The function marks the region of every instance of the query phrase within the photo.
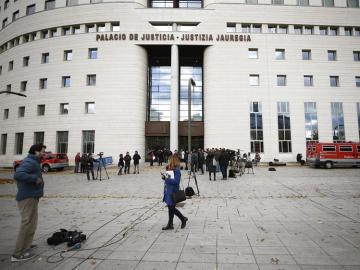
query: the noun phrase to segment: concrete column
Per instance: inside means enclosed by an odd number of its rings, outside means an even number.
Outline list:
[[[178,126],[179,104],[179,50],[178,45],[173,44],[171,47],[171,108],[170,121],[171,119],[170,126],[170,151],[178,150]]]

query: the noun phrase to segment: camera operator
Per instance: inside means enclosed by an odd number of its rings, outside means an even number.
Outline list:
[[[93,169],[94,165],[94,160],[91,154],[88,154],[87,158],[86,159],[86,165],[87,179],[90,180],[90,173],[91,171],[92,179],[93,180],[95,180],[94,171]]]
[[[28,156],[24,159],[20,165],[16,170],[14,177],[16,181],[18,191],[16,197],[21,216],[21,224],[16,243],[16,247],[11,259],[12,262],[26,261],[36,256],[30,251],[37,246],[32,244],[37,225],[38,217],[38,208],[39,198],[43,197],[44,189],[44,182],[42,176],[40,163],[42,155],[45,153],[46,146],[42,144],[35,144],[30,147]]]
[[[133,155],[134,167],[134,174],[137,174],[135,173],[139,174],[139,161],[141,158],[139,154],[138,155],[138,151],[135,151],[135,154]]]

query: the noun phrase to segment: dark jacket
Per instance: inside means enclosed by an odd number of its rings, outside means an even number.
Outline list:
[[[35,155],[29,154],[22,162],[18,167],[14,175],[14,179],[16,180],[18,191],[16,196],[16,200],[19,201],[23,200],[27,198],[39,198],[43,196],[44,184],[37,185],[36,182],[39,177],[42,178],[40,163],[40,158]]]
[[[134,164],[139,164],[139,161],[141,158],[139,154],[134,154],[133,157]]]
[[[229,160],[230,159],[228,154],[226,152],[222,152],[220,156],[219,157],[219,164],[222,166],[228,166]]]
[[[173,170],[174,172],[174,179],[170,178],[164,180],[164,191],[163,202],[164,202],[169,206],[173,206],[174,204],[174,203],[172,199],[172,195],[173,193],[178,191],[181,177],[181,171],[177,168]]]
[[[125,163],[125,164],[129,166],[131,161],[131,156],[129,155],[125,155],[124,159]]]
[[[119,168],[120,166],[124,167],[124,159],[122,156],[119,160],[118,165]]]

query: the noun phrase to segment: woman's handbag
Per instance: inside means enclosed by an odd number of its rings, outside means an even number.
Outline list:
[[[186,200],[186,195],[184,191],[184,187],[182,190],[180,188],[177,192],[173,192],[172,195],[172,199],[175,205],[176,204],[178,203]],[[182,184],[181,180],[180,178],[180,181]]]

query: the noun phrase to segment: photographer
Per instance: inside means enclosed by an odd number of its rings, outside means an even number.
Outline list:
[[[139,174],[139,161],[141,158],[139,154],[138,155],[138,151],[135,151],[135,154],[133,155],[134,167],[134,174],[137,174],[135,173]]]
[[[86,159],[86,167],[87,179],[90,180],[90,173],[91,171],[92,179],[93,180],[95,180],[94,171],[93,169],[94,165],[94,160],[91,154],[88,154],[87,158]]]
[[[168,214],[169,218],[167,226],[163,227],[162,230],[170,230],[174,229],[173,224],[173,219],[175,214],[181,221],[181,229],[185,228],[188,218],[182,215],[182,214],[176,207],[172,199],[172,194],[178,191],[181,178],[180,163],[179,158],[175,155],[171,155],[168,161],[167,170],[169,171],[173,171],[174,178],[170,178],[169,175],[163,175],[164,185],[164,193],[163,202],[165,202],[168,208]]]
[[[36,256],[30,251],[36,246],[32,244],[37,225],[38,217],[38,208],[39,198],[43,197],[44,189],[44,184],[42,176],[40,163],[42,155],[45,153],[46,146],[42,144],[36,144],[31,146],[27,156],[16,170],[14,177],[16,181],[18,191],[16,197],[21,216],[21,223],[19,233],[17,238],[15,251],[11,257],[11,262],[16,262],[28,260]]]

